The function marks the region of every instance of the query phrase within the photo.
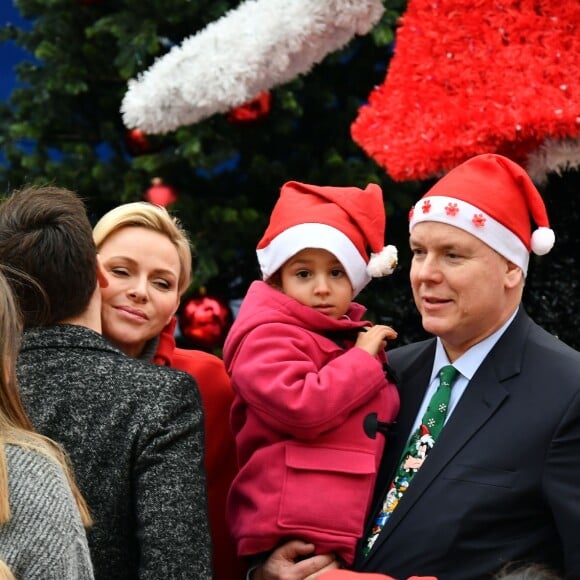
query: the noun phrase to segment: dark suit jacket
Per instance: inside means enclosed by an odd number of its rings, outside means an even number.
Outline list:
[[[387,573],[401,579],[413,574],[436,575],[441,580],[463,580],[489,578],[507,561],[529,561],[542,562],[565,574],[566,579],[580,579],[580,354],[540,328],[520,309],[515,319],[478,369],[429,455],[366,559],[359,553],[354,568],[359,571]],[[389,441],[376,490],[376,506],[380,503],[392,477],[430,378],[435,349],[435,338],[392,350],[388,359],[400,379],[401,409],[397,434]]]
[[[208,580],[212,577],[205,476],[203,468],[203,420],[201,404],[195,382],[188,374],[129,358],[94,331],[80,326],[60,325],[27,330],[24,335],[17,369],[24,405],[36,430],[60,443],[70,456],[77,483],[92,512],[94,524],[87,533],[96,580]]]

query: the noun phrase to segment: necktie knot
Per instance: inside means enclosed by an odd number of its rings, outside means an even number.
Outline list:
[[[448,387],[450,388],[453,384],[454,380],[456,379],[458,372],[456,368],[452,365],[447,365],[442,367],[439,373],[440,386]]]

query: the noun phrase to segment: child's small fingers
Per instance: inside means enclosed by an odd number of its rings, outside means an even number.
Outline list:
[[[381,325],[376,328],[379,328],[385,338],[396,338],[398,334],[397,333],[392,327],[384,325]]]

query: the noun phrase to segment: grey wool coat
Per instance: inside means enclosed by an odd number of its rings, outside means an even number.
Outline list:
[[[25,407],[37,431],[59,442],[70,456],[77,483],[89,505],[95,524],[87,533],[96,580],[156,580],[211,579],[211,553],[207,512],[207,494],[203,460],[203,416],[199,394],[194,380],[187,374],[130,358],[109,343],[99,334],[84,327],[71,324],[25,330],[18,362],[17,374]]]
[[[21,445],[5,444],[3,447],[7,462],[10,510],[12,515],[7,523],[0,525],[0,557],[9,567],[14,576],[20,580],[94,580],[93,572],[86,535],[76,503],[63,470],[53,459],[39,452]]]

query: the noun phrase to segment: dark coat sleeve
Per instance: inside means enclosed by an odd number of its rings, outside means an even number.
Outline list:
[[[207,504],[207,494],[203,455],[204,443],[203,414],[199,394],[193,379],[184,373],[169,370],[174,375],[172,388],[164,389],[156,401],[151,401],[149,412],[150,421],[143,425],[140,434],[133,476],[135,491],[137,529],[141,550],[141,556],[139,578],[143,580],[194,578],[211,579],[211,554]]]

